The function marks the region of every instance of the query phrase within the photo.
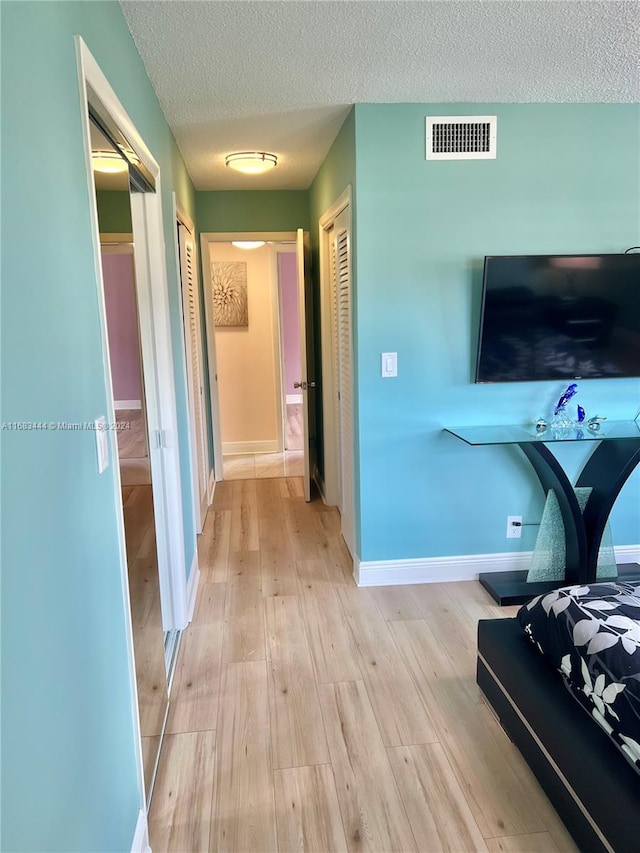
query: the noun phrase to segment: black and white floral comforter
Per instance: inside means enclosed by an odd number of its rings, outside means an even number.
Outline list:
[[[629,583],[595,583],[589,586],[565,587],[537,597],[520,608],[517,618],[532,642],[561,674],[569,691],[607,733],[640,773],[640,586]]]

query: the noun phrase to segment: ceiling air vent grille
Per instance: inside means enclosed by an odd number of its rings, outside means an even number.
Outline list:
[[[497,116],[443,116],[443,117],[426,117],[426,160],[461,159],[496,159],[496,140]]]

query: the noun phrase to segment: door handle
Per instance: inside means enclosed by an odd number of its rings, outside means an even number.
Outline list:
[[[299,388],[303,390],[312,389],[316,387],[316,381],[305,382],[307,381],[303,381],[301,382],[294,382],[293,385],[294,388]]]

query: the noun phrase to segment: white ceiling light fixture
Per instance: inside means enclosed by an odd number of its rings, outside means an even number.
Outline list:
[[[128,170],[128,164],[116,151],[92,151],[92,162],[94,171],[113,174],[124,172]]]
[[[265,241],[255,240],[257,241],[232,241],[232,245],[238,248],[245,249],[254,249],[265,245]]]
[[[266,152],[251,151],[249,152],[239,152],[228,154],[225,158],[225,164],[232,169],[248,174],[261,174],[268,171],[276,166],[278,162],[278,157],[274,154]]]

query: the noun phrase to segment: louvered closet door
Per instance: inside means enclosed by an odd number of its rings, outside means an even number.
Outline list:
[[[354,554],[354,486],[353,463],[353,394],[352,371],[352,329],[349,212],[347,208],[336,218],[334,226],[335,302],[337,373],[339,439],[341,519],[341,533],[352,555]]]
[[[192,450],[193,475],[195,494],[197,532],[201,533],[208,506],[207,488],[208,484],[208,457],[206,441],[205,410],[203,387],[200,312],[195,264],[194,238],[184,225],[179,223],[179,239],[185,339],[190,416],[190,426]]]

